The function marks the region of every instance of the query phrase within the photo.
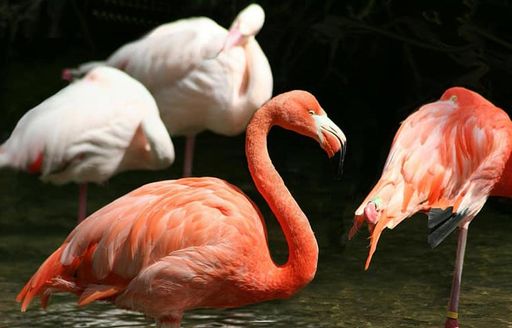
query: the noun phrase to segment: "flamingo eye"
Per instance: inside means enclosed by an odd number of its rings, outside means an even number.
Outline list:
[[[315,115],[316,114],[313,110],[309,110],[308,113],[311,115]]]

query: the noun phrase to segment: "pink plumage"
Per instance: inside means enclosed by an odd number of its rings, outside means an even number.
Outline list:
[[[43,307],[47,303],[49,294],[55,291],[71,292],[80,296],[78,303],[84,305],[96,300],[108,300],[120,307],[139,311],[156,319],[159,325],[178,327],[184,311],[199,307],[233,307],[272,299],[289,297],[313,279],[317,266],[318,247],[307,218],[289,192],[273,166],[266,150],[266,136],[272,125],[280,125],[317,140],[330,157],[341,150],[345,142],[344,134],[327,116],[313,96],[303,91],[293,91],[276,97],[257,112],[248,127],[246,149],[250,170],[258,190],[264,196],[282,227],[289,245],[289,259],[284,265],[277,265],[273,262],[267,244],[265,226],[262,216],[252,201],[235,186],[215,178],[186,178],[148,184],[120,198],[96,212],[75,228],[60,247],[43,264],[17,297],[24,311],[35,296],[41,296]]]
[[[349,236],[354,235],[363,223],[367,221],[371,234],[370,250],[366,263],[368,269],[381,234],[387,228],[392,229],[407,218],[418,212],[429,213],[428,226],[431,230],[428,239],[432,247],[436,247],[447,236],[458,227],[460,229],[457,256],[450,300],[445,327],[450,328],[458,327],[457,315],[464,253],[469,224],[481,210],[489,196],[512,196],[512,163],[510,156],[512,149],[512,122],[506,113],[478,94],[462,87],[454,87],[445,91],[440,100],[423,106],[403,122],[395,137],[381,177],[374,187],[356,211],[354,223]]]

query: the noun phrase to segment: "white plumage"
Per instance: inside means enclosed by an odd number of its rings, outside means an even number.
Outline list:
[[[157,106],[153,98],[143,85],[119,70],[109,67],[95,67],[84,78],[71,84],[26,113],[19,121],[8,140],[0,148],[0,167],[9,167],[41,174],[41,179],[57,184],[72,182],[81,183],[91,182],[102,183],[117,172],[133,169],[161,169],[170,165],[174,160],[174,148],[168,133],[160,118]]]
[[[264,11],[259,5],[253,4],[244,9],[237,17],[228,31],[209,18],[203,17],[184,19],[157,27],[141,39],[124,45],[107,59],[106,64],[123,70],[143,83],[155,98],[163,121],[171,134],[192,137],[204,130],[210,130],[216,133],[231,136],[243,132],[254,112],[271,97],[273,84],[271,69],[267,59],[254,37],[264,24]],[[96,63],[87,63],[72,71],[79,74],[90,69]],[[185,156],[191,161],[191,153]]]

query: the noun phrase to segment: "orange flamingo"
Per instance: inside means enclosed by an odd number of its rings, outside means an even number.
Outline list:
[[[460,228],[452,288],[445,327],[450,328],[458,327],[458,307],[463,261],[469,223],[480,211],[489,196],[512,196],[512,164],[509,159],[512,148],[512,123],[506,113],[476,93],[460,87],[453,87],[444,92],[440,100],[422,107],[406,119],[396,134],[380,180],[356,211],[354,224],[349,235],[351,239],[366,219],[371,235],[371,243],[366,268],[367,270],[381,233],[386,228],[392,229],[403,220],[417,212],[428,212],[428,226],[430,230],[428,240],[431,246],[435,247],[456,228]]]
[[[119,307],[139,311],[156,319],[158,327],[179,327],[184,310],[201,307],[234,307],[272,299],[289,297],[313,279],[317,267],[318,247],[308,221],[272,164],[267,151],[266,138],[271,126],[277,125],[317,140],[330,157],[340,154],[340,165],[343,161],[345,138],[342,132],[328,117],[312,95],[303,91],[292,91],[273,98],[255,113],[247,129],[246,152],[250,172],[256,185],[280,223],[289,246],[289,259],[284,265],[275,265],[268,250],[264,221],[255,204],[237,188],[225,181],[213,178],[186,178],[148,184],[120,198],[91,215],[73,230],[64,242],[43,264],[17,296],[23,312],[35,296],[40,296],[42,306],[46,307],[50,293],[61,291],[79,294],[78,304],[83,305],[99,300],[107,300]]]

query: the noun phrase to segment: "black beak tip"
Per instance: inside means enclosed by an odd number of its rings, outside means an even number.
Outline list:
[[[341,179],[343,172],[343,168],[346,150],[346,145],[343,145],[341,150],[334,154],[332,158],[333,167],[336,181],[337,180],[341,180]]]

